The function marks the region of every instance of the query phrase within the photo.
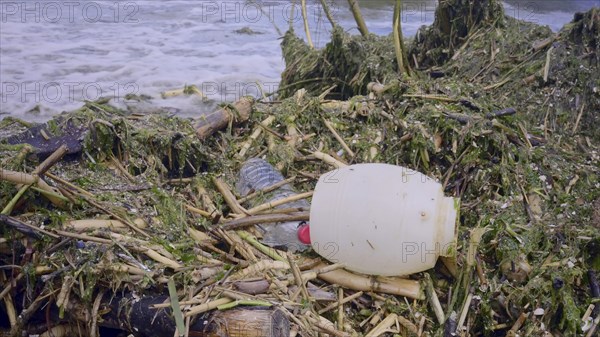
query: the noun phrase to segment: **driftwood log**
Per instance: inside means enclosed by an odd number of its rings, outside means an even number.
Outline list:
[[[251,113],[254,100],[250,97],[242,97],[241,99],[229,106],[225,106],[211,113],[203,115],[196,119],[194,127],[196,130],[197,134],[200,139],[204,139],[211,135],[215,132],[226,127],[230,123],[239,123],[248,120]]]
[[[98,313],[94,319],[97,323],[96,327],[119,329],[141,337],[173,337],[176,329],[176,324],[170,307],[157,309],[153,306],[170,302],[168,296],[151,296],[139,298],[129,295],[118,295],[112,296],[105,294],[98,308]],[[246,306],[225,310],[215,310],[193,317],[190,324],[189,337],[219,337],[224,336],[233,337],[250,336],[273,337],[288,337],[290,332],[290,324],[288,319],[281,310],[274,307],[259,307]],[[32,334],[42,334],[48,330],[65,323],[69,326],[79,326],[84,330],[89,329],[93,314],[89,305],[70,298],[69,304],[65,311],[65,319],[59,319],[59,310],[54,302],[44,304],[51,310],[37,310],[27,323],[22,326],[23,331]],[[3,332],[0,327],[0,336],[9,335],[7,331]],[[74,325],[73,321],[80,322]]]
[[[227,336],[231,337],[252,336],[277,337],[289,336],[290,323],[283,313],[276,308],[258,307],[241,307],[223,311],[214,310],[197,317],[190,326],[189,337],[208,337]],[[105,309],[99,312],[107,312],[97,319],[102,322],[97,325],[112,328],[116,328],[140,334],[149,337],[172,337],[175,332],[175,323],[171,308],[153,309],[154,304],[168,303],[168,296],[160,296],[156,297],[146,297],[139,299],[128,297],[116,298],[105,304]],[[86,310],[74,310],[75,313],[86,313]],[[85,316],[76,319],[85,321]]]

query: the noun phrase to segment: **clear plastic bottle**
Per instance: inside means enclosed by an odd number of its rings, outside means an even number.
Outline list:
[[[264,189],[284,180],[284,176],[265,160],[258,158],[251,158],[244,163],[240,171],[237,187],[238,193],[242,196]],[[309,246],[300,242],[298,238],[298,229],[300,221],[257,225],[263,233],[263,243],[269,246],[276,247],[284,247],[291,251],[302,251],[309,247]],[[286,198],[297,194],[289,184],[285,184],[277,189],[262,195],[251,200],[253,206]],[[311,206],[307,200],[303,199],[277,206],[276,208],[298,208],[307,209]]]

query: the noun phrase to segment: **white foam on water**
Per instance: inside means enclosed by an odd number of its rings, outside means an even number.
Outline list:
[[[41,0],[23,2],[0,1],[0,116],[11,115],[33,121],[43,121],[60,112],[79,108],[84,100],[94,100],[100,97],[112,97],[115,105],[123,107],[125,94],[145,94],[156,98],[154,104],[179,108],[184,116],[192,116],[215,105],[201,103],[194,97],[161,100],[159,93],[195,84],[214,101],[233,101],[246,94],[257,95],[260,91],[257,81],[266,92],[275,91],[284,67],[280,48],[281,38],[274,25],[283,32],[287,29],[291,10],[289,1],[264,1],[257,4],[243,0],[231,1],[203,1],[181,0],[146,1],[63,1]],[[370,31],[382,35],[390,34],[394,0],[360,2]],[[436,0],[404,1],[403,30],[406,36],[414,35],[419,26],[432,23]],[[312,38],[318,48],[329,41],[331,26],[325,17],[317,0],[308,0],[308,15]],[[330,7],[337,22],[349,32],[357,34],[353,17],[348,9],[346,0],[335,0]],[[532,18],[542,23],[550,23],[555,31],[573,16],[565,11],[552,10]],[[295,8],[293,23],[298,35],[305,36],[299,8]],[[507,4],[507,14],[523,17],[523,10],[515,12],[516,5]],[[243,34],[235,31],[248,27],[257,34]],[[27,112],[37,107],[39,112]]]
[[[573,19],[573,13],[579,10],[586,10],[594,6],[594,2],[585,0],[566,1],[562,0],[530,1],[513,1],[504,2],[504,6],[506,15],[522,20],[548,26],[554,31],[560,30],[564,25]],[[565,12],[565,5],[568,6],[569,12]],[[598,3],[595,3],[597,7]]]

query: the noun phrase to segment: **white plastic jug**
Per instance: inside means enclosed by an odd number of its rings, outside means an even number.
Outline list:
[[[432,268],[439,256],[453,256],[456,250],[456,222],[459,206],[458,200],[444,196],[441,184],[421,173],[404,167],[385,164],[356,164],[332,171],[321,176],[316,186],[311,204],[310,219],[310,239],[313,249],[323,257],[334,263],[343,263],[346,269],[366,274],[386,276],[407,275]]]

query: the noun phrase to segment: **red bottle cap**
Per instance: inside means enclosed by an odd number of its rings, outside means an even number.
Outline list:
[[[307,245],[311,244],[310,233],[310,228],[308,224],[300,226],[297,233],[299,241],[304,244],[308,244]]]

